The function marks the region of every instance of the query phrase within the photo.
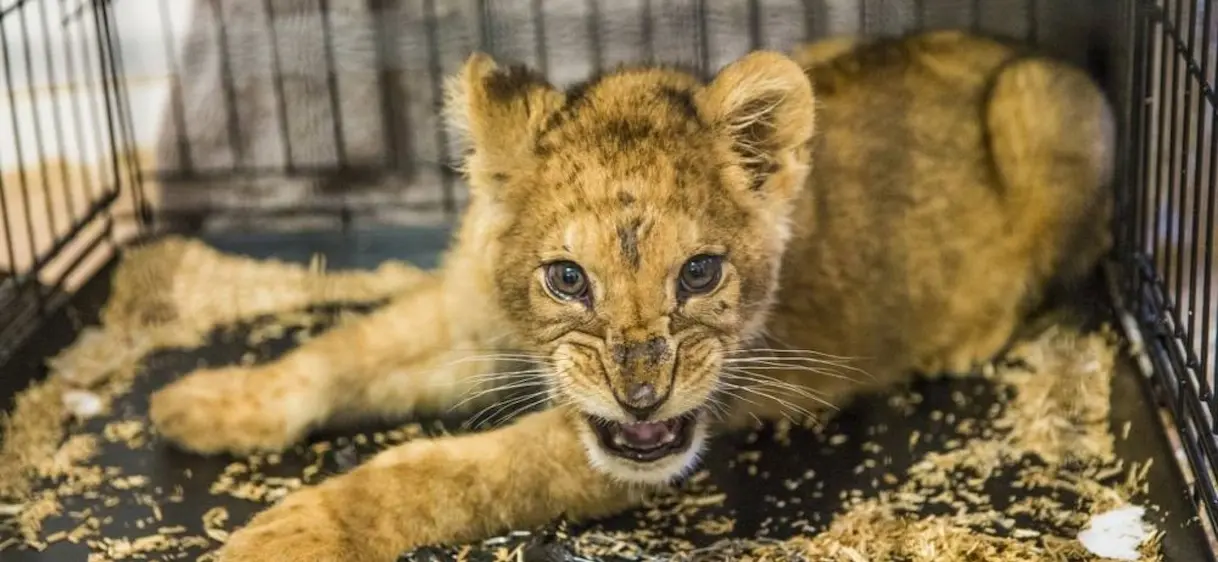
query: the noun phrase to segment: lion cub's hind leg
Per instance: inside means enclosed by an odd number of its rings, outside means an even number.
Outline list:
[[[979,330],[926,356],[917,369],[925,373],[968,373],[994,360],[1012,344],[1052,288],[1081,282],[1095,267],[1111,246],[1112,181],[1115,135],[1114,117],[1103,93],[1082,71],[1066,64],[1043,58],[1027,57],[1012,60],[999,68],[993,77],[983,114],[986,137],[1000,197],[998,208],[1007,226],[1006,251],[999,254],[1010,273],[1023,278],[978,310],[971,320]],[[961,294],[955,298],[972,299],[973,295]],[[995,283],[1006,283],[1010,279],[991,279]]]
[[[1022,240],[1032,266],[1043,278],[1031,280],[1039,285],[1050,281],[1073,282],[1088,274],[1111,246],[1112,195],[1110,185],[1113,177],[1116,123],[1110,106],[1102,90],[1081,70],[1053,60],[1029,57],[1009,62],[994,79],[985,114],[993,162],[1002,184],[1014,236]]]

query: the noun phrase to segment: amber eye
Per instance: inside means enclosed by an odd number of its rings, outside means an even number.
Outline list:
[[[687,294],[699,294],[708,292],[714,289],[720,281],[722,269],[722,256],[708,255],[699,255],[688,260],[682,267],[679,280],[681,291]]]
[[[548,290],[557,297],[566,300],[581,299],[586,296],[589,284],[585,273],[581,267],[573,262],[567,261],[562,261],[546,265],[545,275],[546,283]]]

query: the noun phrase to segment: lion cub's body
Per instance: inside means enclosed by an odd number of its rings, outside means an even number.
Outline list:
[[[1015,327],[1051,283],[1069,283],[1088,271],[1109,245],[1109,166],[1114,132],[1105,107],[1089,80],[1076,70],[1038,58],[1019,59],[1004,45],[946,32],[904,41],[881,42],[834,56],[808,47],[796,57],[808,69],[818,101],[818,130],[812,154],[813,171],[793,216],[797,231],[786,253],[780,295],[769,318],[768,334],[789,346],[863,359],[868,371],[888,381],[916,370],[928,373],[965,372],[992,358],[1007,343]]]
[[[398,551],[437,541],[467,540],[499,528],[535,525],[561,514],[576,517],[607,513],[632,504],[641,483],[658,482],[687,469],[690,455],[649,469],[606,456],[588,428],[587,415],[632,424],[614,405],[643,379],[666,395],[653,419],[689,414],[700,421],[751,414],[770,418],[841,401],[861,382],[893,383],[912,372],[964,371],[995,357],[1048,288],[1084,276],[1107,249],[1113,119],[1099,90],[1077,70],[980,38],[954,33],[936,33],[866,45],[836,40],[805,47],[791,60],[763,52],[731,65],[709,84],[672,69],[624,70],[562,93],[532,74],[501,70],[485,57],[473,57],[455,84],[450,109],[472,145],[465,164],[474,196],[442,271],[365,321],[342,326],[266,367],[197,372],[154,396],[151,415],[164,435],[200,453],[282,448],[335,417],[399,415],[451,405],[492,382],[497,348],[538,361],[555,407],[488,433],[403,445],[346,475],[292,495],[232,537],[222,560],[392,560]],[[721,286],[703,297],[673,288],[688,256],[702,252],[724,255]],[[578,260],[595,288],[578,302],[548,295],[544,265],[556,259]],[[794,356],[828,368],[820,353],[849,358],[873,377],[825,376],[788,359]],[[732,374],[752,350],[775,366],[764,379]],[[751,379],[775,399],[755,399],[731,390]],[[706,431],[696,425],[693,458]]]

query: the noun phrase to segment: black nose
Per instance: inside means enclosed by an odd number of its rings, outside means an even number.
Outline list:
[[[618,399],[620,405],[629,413],[640,420],[647,420],[663,404],[664,398],[658,396],[653,385],[649,383],[635,383],[630,386],[625,400]]]

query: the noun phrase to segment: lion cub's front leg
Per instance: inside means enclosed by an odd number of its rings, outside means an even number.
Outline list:
[[[498,531],[542,525],[560,516],[576,518],[597,517],[620,511],[641,499],[636,487],[633,492],[591,468],[572,420],[566,411],[554,409],[526,416],[509,426],[489,432],[408,443],[380,454],[353,471],[286,496],[281,503],[254,517],[247,526],[235,532],[219,553],[220,562],[262,562],[268,560],[287,562],[391,562],[408,550],[427,545],[475,540]]]
[[[371,315],[339,325],[277,360],[259,366],[207,369],[189,374],[155,393],[151,399],[150,416],[160,434],[186,449],[205,454],[224,452],[239,453],[282,449],[303,438],[307,432],[335,418],[349,419],[395,417],[447,407],[469,393],[478,376],[491,368],[491,362],[473,357],[475,348],[482,348],[478,330],[467,321],[469,315],[454,314],[448,305],[442,276],[436,275]]]

